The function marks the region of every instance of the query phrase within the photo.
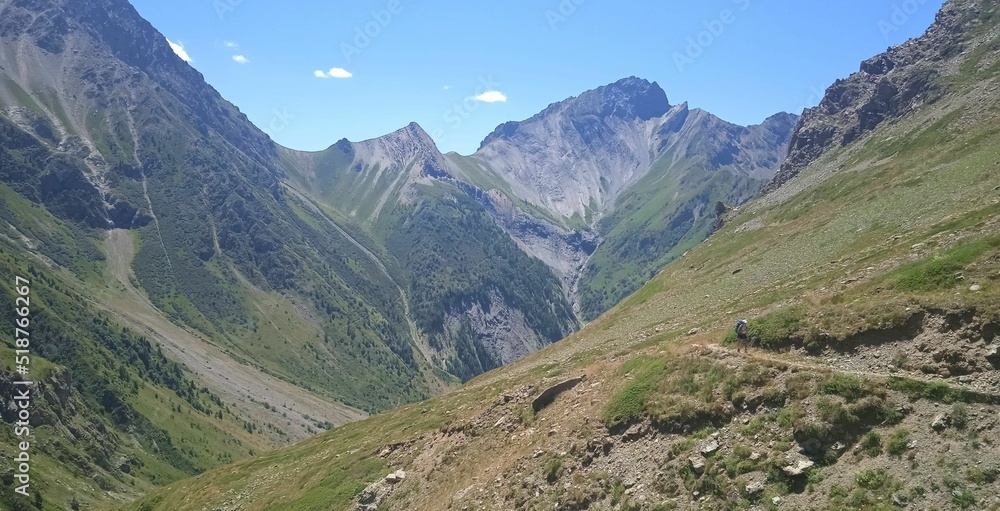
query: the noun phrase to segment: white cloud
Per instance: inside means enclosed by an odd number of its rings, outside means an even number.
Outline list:
[[[332,68],[327,72],[320,70],[314,71],[314,76],[318,78],[335,78],[342,79],[351,78],[353,74],[342,68]]]
[[[488,103],[505,102],[507,101],[507,96],[501,92],[495,90],[491,90],[474,97],[477,101]]]
[[[183,44],[173,42],[167,39],[169,45],[176,55],[184,61],[189,63],[193,61],[193,60],[185,50]]]
[[[237,63],[242,64],[246,64],[250,61],[243,55],[236,55],[231,58]]]
[[[336,78],[342,79],[351,78],[353,74],[342,68],[331,68],[328,73],[329,77]]]
[[[452,86],[450,85],[445,85],[443,88],[443,90],[447,91],[452,89]]]
[[[231,41],[225,41],[224,44],[227,48],[238,48],[239,44],[235,42]]]

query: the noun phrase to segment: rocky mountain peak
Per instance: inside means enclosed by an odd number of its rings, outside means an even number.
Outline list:
[[[671,107],[665,92],[657,83],[634,77],[629,77],[608,85],[583,94],[577,98],[574,113],[583,114],[592,114],[604,117],[613,116],[625,119],[637,119],[646,120],[663,116]]]
[[[615,118],[625,121],[645,121],[665,115],[671,108],[666,94],[657,83],[634,77],[629,77],[608,85],[602,86],[566,100],[552,104],[538,114],[522,122],[513,121],[502,124],[486,137],[480,146],[481,150],[495,140],[514,138],[522,126],[551,119],[567,117],[581,119],[585,118],[602,119]]]
[[[768,117],[760,124],[772,130],[792,130],[799,119],[799,115],[793,114],[786,112],[781,112]]]
[[[379,153],[396,155],[403,160],[410,160],[418,156],[435,158],[441,156],[433,140],[419,124],[412,122],[406,126],[386,135],[354,144],[355,148],[364,151],[365,149]]]
[[[448,164],[429,134],[414,121],[403,128],[384,136],[352,144],[355,164],[361,168],[377,170],[375,174],[380,175],[384,172],[400,173],[408,168],[414,176],[421,176],[439,178],[448,176]]]

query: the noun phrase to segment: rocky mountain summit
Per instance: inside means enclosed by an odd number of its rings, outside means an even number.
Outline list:
[[[634,78],[630,78],[583,94],[577,98],[554,104],[528,120],[503,125],[487,138],[473,157],[486,162],[510,185],[514,194],[530,203],[541,207],[560,218],[590,218],[612,207],[615,199],[647,172],[652,163],[649,141],[658,123],[654,121],[669,109],[666,95],[658,85]]]
[[[687,104],[671,106],[664,91],[657,83],[631,77],[554,104],[527,120],[503,124],[487,137],[472,158],[485,162],[508,183],[515,195],[550,212],[557,218],[580,218],[590,226],[615,207],[617,199],[651,171],[657,160],[668,152],[676,159],[707,155],[707,163],[717,169],[736,162],[738,156],[746,159],[732,167],[743,174],[769,179],[776,167],[786,141],[780,134],[770,139],[762,136],[754,148],[741,146],[741,129],[700,110],[689,111]],[[751,149],[768,152],[767,161],[755,162],[754,157],[739,154]],[[794,119],[795,115],[781,114],[766,122],[765,132],[781,123],[777,119]]]

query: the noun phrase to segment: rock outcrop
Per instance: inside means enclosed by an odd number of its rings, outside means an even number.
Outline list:
[[[831,149],[844,146],[862,138],[884,122],[900,118],[925,105],[936,102],[945,94],[946,79],[959,71],[957,63],[970,44],[970,34],[979,24],[980,2],[951,2],[946,4],[923,36],[907,41],[863,62],[859,71],[829,87],[819,105],[804,112],[792,137],[787,157],[766,191],[775,190]]]

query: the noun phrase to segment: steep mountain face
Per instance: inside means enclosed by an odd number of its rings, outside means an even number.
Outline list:
[[[193,510],[229,506],[254,510],[316,503],[332,509],[768,509],[988,509],[1000,507],[1000,445],[990,440],[1000,426],[1000,74],[1000,5],[988,0],[949,0],[929,35],[947,29],[965,49],[942,73],[940,97],[882,122],[844,147],[834,144],[775,191],[730,212],[717,233],[668,266],[638,292],[576,334],[533,355],[476,379],[461,390],[415,405],[399,408],[250,462],[231,465],[179,483],[139,500],[131,509]],[[749,353],[734,353],[732,324],[749,317],[754,344]],[[921,81],[920,75],[905,65],[896,67],[902,91]],[[772,130],[788,130],[789,119],[778,119]],[[949,25],[952,16],[977,22]]]
[[[923,36],[911,40],[863,62],[858,72],[845,79],[837,80],[828,90],[818,106],[806,110],[792,138],[788,155],[774,181],[767,186],[769,191],[779,187],[831,149],[845,146],[864,137],[882,123],[903,117],[924,106],[935,102],[942,98],[947,88],[948,77],[955,75],[973,41],[967,38],[969,28],[980,26],[984,21],[981,11],[949,3],[938,13],[933,25]]]
[[[518,359],[573,332],[577,323],[557,278],[542,262],[525,254],[507,234],[501,230],[476,198],[483,191],[456,177],[453,164],[439,152],[430,137],[415,123],[395,132],[376,139],[354,143],[343,140],[321,153],[306,153],[281,149],[291,177],[289,186],[336,217],[346,219],[373,241],[380,258],[396,277],[422,354],[436,366],[464,380]]]
[[[688,110],[687,105],[680,105],[665,116],[654,140],[659,156],[651,169],[631,190],[618,199],[617,207],[596,225],[604,240],[590,259],[581,276],[578,298],[583,316],[595,318],[635,291],[664,266],[701,242],[721,225],[721,217],[729,208],[743,204],[754,196],[776,171],[797,117],[790,114],[777,114],[759,125],[744,127],[733,125],[701,110]]]
[[[485,139],[479,151],[458,166],[469,170],[464,177],[488,189],[492,186],[525,205],[520,209],[535,221],[524,225],[523,216],[497,215],[498,221],[532,254],[547,262],[556,259],[564,262],[551,264],[564,280],[564,288],[584,319],[593,319],[633,292],[665,264],[708,237],[721,212],[750,198],[776,173],[798,116],[778,113],[758,126],[740,127],[685,104],[671,106],[658,84],[632,77],[552,105],[528,120],[503,124]],[[538,237],[536,233],[554,231],[554,235]],[[490,209],[505,211],[502,203]]]
[[[163,38],[123,0],[80,3],[42,0],[32,2],[4,1],[1,94],[6,118],[31,137],[43,171],[7,176],[6,182],[27,197],[42,201],[50,210],[64,212],[64,218],[91,227],[135,230],[139,236],[130,265],[136,283],[171,321],[184,324],[271,373],[336,399],[371,410],[428,394],[396,287],[382,267],[337,230],[296,205],[296,197],[285,197],[281,183],[284,175],[275,145],[202,80],[202,76],[175,56]],[[276,319],[261,303],[277,299],[283,316],[293,310],[295,315]],[[277,339],[292,346],[293,357],[271,345]],[[134,238],[120,235],[116,240],[129,242]]]
[[[33,350],[38,368],[55,365],[68,371],[59,383],[71,385],[66,399],[46,400],[36,433],[40,449],[36,487],[68,504],[73,492],[85,502],[121,497],[363,417],[366,413],[427,396],[448,375],[433,372],[417,349],[394,276],[358,240],[283,188],[285,171],[277,147],[175,55],[166,42],[126,1],[4,0],[0,2],[0,210],[3,229],[0,270],[10,282],[16,274],[34,280]],[[3,380],[16,379],[11,366],[0,366]],[[16,445],[4,427],[4,446]]]
[[[666,95],[657,84],[634,78],[628,78],[559,103],[554,104],[528,120],[503,124],[485,139],[473,157],[487,162],[494,171],[509,184],[514,195],[553,214],[557,219],[577,217],[588,222],[614,205],[614,200],[645,173],[652,163],[650,141],[660,124],[660,119],[670,108]]]

